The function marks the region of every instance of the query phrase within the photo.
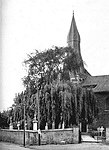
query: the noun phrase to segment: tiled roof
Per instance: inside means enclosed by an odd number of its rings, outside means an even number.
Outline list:
[[[82,85],[84,87],[93,87],[93,91],[96,92],[109,92],[109,75],[104,75],[102,76],[87,76],[87,77],[84,81]]]

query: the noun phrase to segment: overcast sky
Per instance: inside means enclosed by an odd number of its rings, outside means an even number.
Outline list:
[[[2,49],[2,57],[0,61],[0,66],[2,66],[2,71],[0,98],[1,106],[0,110],[6,109],[12,105],[15,94],[22,91],[23,87],[21,78],[23,78],[25,74],[25,68],[22,64],[23,60],[27,58],[27,54],[34,52],[34,49],[43,50],[49,48],[53,46],[67,46],[66,39],[67,41],[67,35],[70,27],[73,11],[74,10],[77,27],[81,37],[81,51],[83,59],[87,65],[86,68],[92,75],[108,75],[109,73],[108,61],[109,57],[109,0],[2,0],[2,23],[1,21],[2,29],[2,39],[1,43]]]

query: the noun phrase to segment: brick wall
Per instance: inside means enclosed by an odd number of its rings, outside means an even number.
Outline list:
[[[79,128],[77,127],[73,127],[75,128],[61,129],[44,130],[41,131],[41,144],[57,144],[62,143],[60,144],[65,143],[79,143]],[[13,130],[1,129],[0,132],[0,141],[10,142],[19,144],[23,144],[23,137],[24,133],[23,130]],[[32,145],[35,144],[37,145],[38,143],[38,133],[37,131],[27,130],[26,131],[26,137],[25,135],[26,139],[26,144]]]
[[[97,126],[100,126],[109,127],[109,118],[108,120],[109,116],[109,111],[106,111],[106,98],[109,97],[109,93],[96,93],[95,96],[96,94],[97,102],[99,110],[97,122]]]

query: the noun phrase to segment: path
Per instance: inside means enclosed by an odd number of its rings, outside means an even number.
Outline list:
[[[91,136],[89,135],[82,135],[82,137],[81,137],[83,142],[96,142],[98,141]]]
[[[32,146],[25,148],[21,146],[10,143],[6,143],[0,142],[0,150],[109,150],[109,145],[105,145],[100,143],[88,143],[74,144],[58,145],[46,145],[36,146]]]

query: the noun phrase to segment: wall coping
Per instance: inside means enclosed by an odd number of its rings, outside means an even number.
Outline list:
[[[41,130],[41,132],[56,132],[59,131],[57,132],[61,131],[59,132],[64,131],[71,131],[72,130],[73,132],[73,128],[78,128],[78,126],[74,126],[76,127],[62,129],[51,129],[45,130]],[[12,129],[0,129],[1,131],[14,132],[24,132],[24,130],[20,130]],[[25,132],[29,132],[38,133],[38,131],[36,130],[25,130]]]
[[[50,132],[63,131],[70,131],[74,129],[72,128],[67,128],[63,129],[51,129],[45,130],[41,130],[41,132]]]
[[[0,129],[1,131],[14,132],[24,132],[24,130],[11,129]],[[31,130],[25,130],[25,132],[37,132],[39,131]]]

